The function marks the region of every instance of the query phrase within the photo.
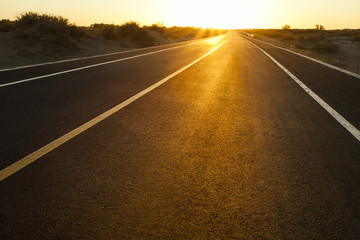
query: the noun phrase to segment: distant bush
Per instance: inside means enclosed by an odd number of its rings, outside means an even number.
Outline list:
[[[301,38],[295,34],[291,32],[286,32],[283,36],[283,40],[287,41],[292,40],[298,40]]]
[[[63,37],[70,36],[77,38],[85,35],[85,32],[79,28],[74,24],[69,23],[68,19],[61,17],[63,16],[59,16],[48,14],[40,14],[33,12],[26,12],[28,13],[23,13],[18,16],[16,22],[17,26],[24,29],[31,27],[35,28],[40,32],[44,34],[52,34],[63,35]]]
[[[153,24],[149,27],[148,28],[152,30],[160,33],[164,33],[166,31],[166,27],[161,23],[155,23],[157,24]]]
[[[27,12],[19,15],[16,20],[16,37],[21,39],[29,46],[39,46],[42,52],[52,56],[55,52],[64,53],[73,52],[79,50],[76,39],[86,36],[83,28],[78,27],[74,24],[69,23],[68,19],[63,17],[49,14],[41,14],[33,12]]]
[[[165,28],[164,31],[164,35],[170,38],[175,39],[181,39],[185,40],[202,38],[214,36],[225,33],[226,32],[225,30],[211,29],[212,28],[206,29],[191,27],[183,27],[173,26],[175,27]]]
[[[117,40],[123,38],[128,38],[140,46],[150,46],[154,45],[154,40],[150,35],[147,29],[150,27],[143,28],[136,22],[131,21],[118,26],[120,25],[109,24],[97,23],[93,24],[89,27],[100,30],[102,38],[110,40]]]
[[[325,30],[325,27],[323,25],[317,24],[315,25],[316,29],[317,30]]]
[[[286,24],[281,28],[284,30],[289,30],[290,29],[290,25]]]
[[[150,46],[154,45],[154,39],[150,36],[149,32],[142,28],[140,26],[137,22],[130,21],[120,26],[118,30],[121,36],[126,37],[130,37],[131,40],[135,42],[141,46]]]
[[[105,25],[102,29],[102,37],[105,39],[112,40],[116,40],[117,36],[117,29],[115,25]]]
[[[298,41],[309,41],[316,42],[320,41],[325,40],[328,35],[330,35],[328,31],[321,31],[314,29],[260,29],[251,29],[249,30],[245,30],[248,34],[252,34],[255,36],[263,36],[271,38],[275,38],[285,40],[289,40],[289,41],[293,40]]]
[[[250,30],[250,33],[255,35],[259,35],[271,38],[283,38],[284,34],[285,33],[281,30],[277,29],[253,29],[255,30]]]
[[[20,14],[21,15],[17,17],[17,23],[21,26],[29,26],[37,24],[55,24],[61,26],[68,26],[69,24],[68,19],[64,18],[63,17],[49,14],[40,14],[33,12],[28,12]]]
[[[91,23],[90,28],[104,28],[104,27],[109,25],[110,24],[98,23],[94,23],[96,24],[92,24]]]
[[[119,32],[124,36],[129,36],[133,35],[136,32],[140,31],[141,27],[140,27],[139,23],[132,21],[131,21],[124,24],[119,27]]]
[[[281,38],[283,37],[283,33],[280,32],[276,30],[268,30],[266,31],[265,31],[261,33],[260,34],[266,37],[275,38]]]
[[[334,53],[338,51],[338,46],[330,41],[325,40],[323,41],[318,42],[314,45],[313,49],[318,52],[323,53]]]
[[[97,37],[101,37],[108,40],[116,40],[118,36],[118,33],[119,25],[109,24],[100,23],[90,24],[90,29],[96,30],[96,32],[100,32],[101,34]],[[95,35],[96,37],[96,34]]]
[[[16,27],[16,25],[14,21],[11,21],[7,19],[4,19],[0,20],[0,32],[6,32],[14,30]]]
[[[302,39],[306,41],[318,42],[321,41],[325,40],[325,36],[323,32],[309,32],[311,33],[306,33],[302,34]]]
[[[303,43],[305,42],[298,41],[294,43],[294,46],[299,49],[306,50],[310,50],[311,48],[312,47],[308,47],[308,46]]]
[[[130,39],[135,42],[141,46],[147,47],[148,46],[153,46],[154,44],[154,39],[150,36],[149,32],[144,29],[142,29],[130,35]]]
[[[207,37],[211,37],[212,35],[212,29],[205,29],[202,34],[202,37],[207,38]]]
[[[357,34],[353,34],[351,38],[351,41],[354,41],[352,42],[356,41],[360,41],[360,33],[355,33]]]

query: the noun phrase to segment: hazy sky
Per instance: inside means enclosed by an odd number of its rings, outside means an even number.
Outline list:
[[[360,28],[360,0],[244,0],[0,0],[0,19],[13,19],[22,12],[31,11],[60,15],[81,26],[88,26],[93,23],[111,23],[120,24],[131,20],[136,21],[143,25],[149,25],[153,23],[163,21],[165,25],[170,26],[176,25],[181,26],[211,27],[218,28],[280,28],[287,23],[293,28],[314,28],[314,24],[322,24],[327,29]]]

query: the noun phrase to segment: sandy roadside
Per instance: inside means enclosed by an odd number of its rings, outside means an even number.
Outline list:
[[[50,51],[42,49],[37,45],[26,45],[21,41],[15,38],[11,32],[10,32],[0,34],[0,69],[29,65],[33,64],[57,61],[68,59],[98,55],[138,48],[136,45],[130,43],[118,42],[101,39],[94,39],[86,38],[80,39],[77,43],[77,49],[74,49],[65,51],[62,49],[54,49],[54,51]]]
[[[22,40],[17,37],[15,32],[6,32],[4,33],[0,33],[0,69],[30,65],[34,64],[58,61],[69,59],[92,56],[141,48],[142,47],[132,42],[127,38],[115,41],[107,40],[99,38],[82,38],[74,41],[75,48],[70,49],[49,47],[43,44],[32,44],[27,41]],[[174,43],[175,41],[171,39],[167,39],[154,32],[149,32],[154,40],[154,45],[161,45]],[[182,39],[178,41],[183,41],[188,39]]]
[[[270,43],[293,51],[313,58],[330,64],[352,72],[360,74],[360,42],[351,42],[350,38],[344,37],[334,37],[330,40],[335,43],[340,47],[337,53],[331,54],[324,54],[309,50],[300,49],[295,46],[294,42],[288,41],[284,41],[277,39],[267,37],[263,36],[256,36],[256,38]]]

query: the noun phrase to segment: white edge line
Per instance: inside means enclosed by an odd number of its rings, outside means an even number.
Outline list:
[[[157,48],[175,45],[177,44],[188,43],[196,41],[195,43],[200,42],[207,41],[213,38],[218,38],[224,35],[219,35],[221,36],[217,36],[205,39],[206,40],[199,39],[172,43],[154,46],[141,48],[127,50],[114,52],[96,55],[81,57],[77,58],[67,59],[56,61],[42,63],[27,65],[9,68],[4,69],[0,69],[0,72],[7,71],[11,71],[16,70],[33,67],[48,65],[61,63],[75,61],[100,57],[109,56],[113,55],[126,53],[138,51],[151,49],[153,48]],[[187,45],[189,44],[184,44]]]
[[[349,122],[341,115],[334,109],[329,105],[314,92],[309,88],[301,81],[287,69],[283,66],[281,64],[265,51],[255,44],[250,41],[249,42],[251,43],[268,57],[278,66],[289,76],[306,92],[320,105],[337,121],[348,131],[359,141],[360,141],[360,131]]]
[[[318,63],[328,67],[344,73],[352,76],[356,78],[360,79],[360,74],[357,74],[347,70],[341,68],[330,64],[308,56],[298,53],[282,47],[275,45],[260,39],[256,39],[252,38],[252,39],[257,40],[274,47],[287,51],[296,55],[300,56]]]
[[[0,171],[0,182],[38,159],[78,135],[102,121],[120,110],[143,96],[166,82],[182,72],[189,68],[203,59],[215,51],[227,42],[229,40],[225,40],[225,41],[201,57],[168,76],[156,83],[142,91],[109,110],[64,135],[41,148],[16,162]]]
[[[118,59],[99,63],[85,66],[68,70],[58,72],[50,74],[20,80],[12,82],[1,84],[0,83],[0,88],[8,86],[36,80],[40,79],[54,76],[72,72],[90,68],[99,66],[127,60],[145,56],[150,55],[161,52],[163,52],[192,45],[201,43],[207,41],[209,41],[209,39],[205,40],[195,42],[170,48],[163,49],[155,51],[137,55]]]

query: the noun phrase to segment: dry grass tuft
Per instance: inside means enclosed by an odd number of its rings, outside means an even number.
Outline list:
[[[360,30],[359,33],[357,33],[353,35],[352,34],[352,39],[351,39],[353,42],[358,41],[360,41]]]
[[[338,51],[338,46],[332,42],[328,40],[324,40],[316,43],[313,48],[316,51],[322,53],[330,53],[330,54],[334,53]]]

